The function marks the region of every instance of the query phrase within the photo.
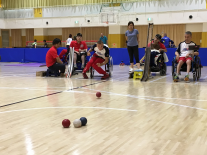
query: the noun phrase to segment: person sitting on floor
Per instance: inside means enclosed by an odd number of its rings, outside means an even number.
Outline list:
[[[49,69],[53,71],[58,72],[60,71],[62,77],[63,75],[64,77],[65,70],[65,66],[61,60],[60,59],[57,52],[57,48],[59,48],[61,44],[61,40],[57,38],[56,37],[53,41],[53,45],[48,51],[46,55],[46,64]]]

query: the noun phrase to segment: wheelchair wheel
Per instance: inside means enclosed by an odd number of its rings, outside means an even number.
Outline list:
[[[109,62],[109,70],[108,68],[109,72],[109,76],[111,77],[112,76],[113,66],[113,59],[114,58],[110,57]]]
[[[70,51],[68,55],[68,72],[67,77],[70,78],[71,77],[74,70],[73,62],[74,56],[74,48],[70,48]]]
[[[167,72],[167,67],[165,63],[164,62],[161,70],[160,69],[160,74],[161,76],[165,76]]]

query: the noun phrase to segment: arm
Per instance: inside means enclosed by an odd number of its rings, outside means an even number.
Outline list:
[[[167,50],[164,44],[161,43],[159,51],[162,51],[167,52]]]
[[[139,44],[139,34],[137,34],[137,41]]]
[[[57,63],[63,64],[63,63],[59,57],[56,58]]]
[[[67,46],[67,41],[66,39],[65,46],[66,48]]]
[[[35,44],[35,49],[37,45],[38,44]]]
[[[97,66],[100,67],[108,63],[109,57],[105,57],[105,61],[102,63],[97,63]]]

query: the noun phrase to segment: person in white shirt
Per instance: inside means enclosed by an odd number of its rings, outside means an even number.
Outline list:
[[[69,34],[69,37],[66,41],[67,53],[69,53],[70,43],[71,45],[72,39],[72,34]]]
[[[189,46],[196,46],[196,45],[192,40],[191,42],[192,37],[192,33],[189,31],[188,30],[185,34],[185,41],[181,42],[178,47],[175,53],[176,57],[176,61],[178,62],[177,68],[177,72],[175,76],[174,77],[174,82],[178,82],[179,80],[179,75],[181,67],[185,62],[187,65],[187,73],[184,79],[187,82],[189,82],[189,73],[191,68],[191,64],[193,60],[194,55],[199,55],[198,51],[194,50],[189,50]]]

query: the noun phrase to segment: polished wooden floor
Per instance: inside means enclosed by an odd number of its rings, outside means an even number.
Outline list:
[[[82,78],[81,74],[74,76],[70,79],[64,78],[48,78],[35,76],[36,71],[47,70],[43,67],[35,67],[5,66],[5,63],[0,63],[0,107],[0,127],[0,155],[207,155],[207,68],[202,68],[202,76],[200,82],[192,82],[192,74],[190,84],[183,81],[184,72],[180,83],[173,83],[171,75],[171,67],[168,67],[168,72],[167,76],[162,77],[157,74],[153,74],[153,78],[146,82],[141,82],[138,80],[128,79],[128,66],[121,67],[114,66],[113,76],[110,80],[101,82],[99,77],[86,80]],[[72,121],[83,116],[87,118],[88,122],[87,126],[79,128],[74,128],[72,124],[68,129],[63,128],[61,124],[62,120],[66,118]],[[99,90],[102,94],[101,99],[97,99],[95,94]]]

